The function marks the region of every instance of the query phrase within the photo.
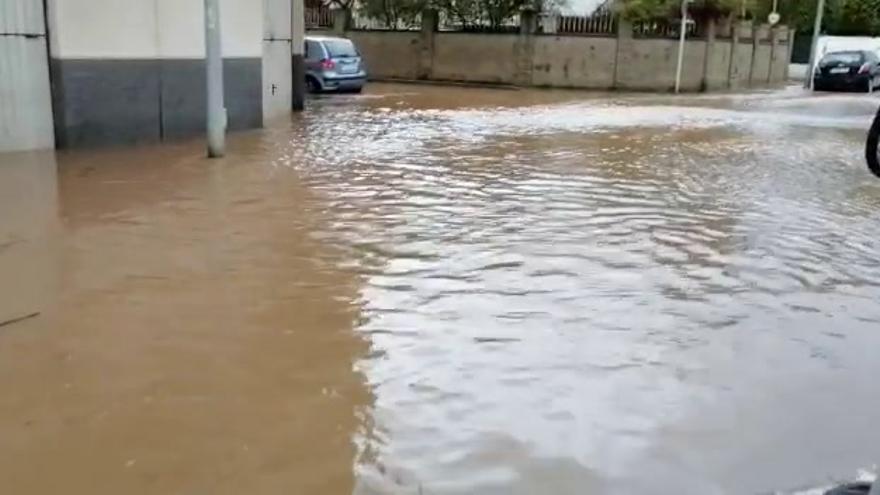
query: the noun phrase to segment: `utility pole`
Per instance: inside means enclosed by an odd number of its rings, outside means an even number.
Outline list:
[[[813,32],[813,36],[809,61],[809,66],[806,75],[805,75],[804,88],[811,89],[813,82],[813,73],[815,69],[816,59],[818,50],[819,40],[824,12],[825,0],[817,0],[817,9]]]
[[[205,24],[206,59],[207,101],[207,128],[208,156],[212,158],[221,157],[225,155],[225,136],[227,120],[224,98],[223,61],[221,43],[221,33],[219,0],[204,0]]]
[[[295,112],[304,110],[306,82],[304,53],[305,45],[305,15],[304,0],[292,0],[291,17],[292,59],[292,108]]]
[[[690,0],[682,0],[681,7],[681,18],[680,35],[675,82],[675,93],[680,93],[681,77],[683,66],[683,61],[686,38],[686,33],[688,17],[688,8],[687,6]]]

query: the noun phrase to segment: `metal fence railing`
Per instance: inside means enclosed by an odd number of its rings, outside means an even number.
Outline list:
[[[642,21],[633,23],[633,35],[637,37],[650,38],[679,38],[681,23],[677,21],[652,20],[653,21]],[[688,37],[700,36],[702,32],[701,26],[692,21],[686,22],[686,33]]]
[[[613,11],[600,11],[588,16],[562,15],[540,15],[538,26],[538,33],[569,35],[615,36],[618,28],[618,16]],[[519,13],[513,14],[501,21],[490,21],[479,16],[469,15],[465,20],[441,11],[438,20],[438,31],[445,32],[505,33],[518,33],[521,29]],[[374,17],[355,11],[351,18],[351,28],[359,30],[412,31],[421,29],[421,19],[419,15],[396,18],[392,20]],[[675,20],[651,20],[634,22],[632,26],[633,36],[640,38],[678,38],[681,24]],[[305,15],[307,29],[321,29],[332,28],[334,23],[334,12],[326,6],[306,8]],[[704,35],[703,26],[699,23],[689,20],[686,25],[687,37],[700,37]]]
[[[310,7],[305,9],[305,25],[307,29],[332,28],[333,24],[333,13],[326,5],[321,7]]]
[[[615,15],[609,12],[603,12],[588,16],[561,16],[557,18],[557,28],[556,32],[562,34],[593,34],[597,35],[614,34],[616,30],[616,19]]]
[[[376,18],[356,13],[352,19],[352,27],[356,30],[375,30],[398,31],[412,31],[419,30],[421,25],[421,19],[420,15],[396,19],[392,22],[385,19]]]
[[[441,11],[439,15],[438,30],[445,32],[463,32],[486,33],[514,33],[520,31],[520,14],[514,14],[500,21],[493,22],[488,19],[472,16],[465,22],[458,18]]]

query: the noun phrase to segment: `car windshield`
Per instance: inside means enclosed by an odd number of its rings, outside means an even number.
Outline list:
[[[827,55],[822,59],[822,63],[827,64],[840,63],[849,64],[860,63],[862,60],[862,56],[861,52],[840,52],[836,53],[832,53]]]
[[[324,41],[325,46],[327,49],[331,58],[342,57],[354,57],[358,56],[357,50],[351,41],[342,39],[338,40],[328,40]]]

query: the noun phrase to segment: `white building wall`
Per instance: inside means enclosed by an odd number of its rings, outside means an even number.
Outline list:
[[[146,59],[155,58],[204,58],[203,0],[53,0],[54,30],[53,57],[69,59],[100,58]],[[260,57],[262,52],[263,10],[260,1],[244,0],[221,0],[224,57],[234,58]]]
[[[67,59],[95,58],[144,59],[155,58],[158,54],[157,5],[156,0],[52,0],[52,10],[54,18],[52,23],[53,57]]]

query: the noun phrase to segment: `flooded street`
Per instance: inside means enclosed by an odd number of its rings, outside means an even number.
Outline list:
[[[865,169],[864,136],[880,98],[861,95],[808,95],[798,88],[751,94],[688,97],[375,85],[365,95],[318,98],[307,113],[261,131],[231,135],[227,159],[207,161],[201,141],[133,149],[0,155],[0,321],[34,315],[0,330],[0,485],[9,494],[543,494],[713,494],[790,493],[858,475],[880,461],[880,303],[880,183]]]

